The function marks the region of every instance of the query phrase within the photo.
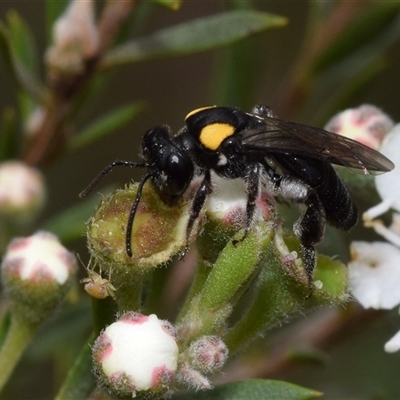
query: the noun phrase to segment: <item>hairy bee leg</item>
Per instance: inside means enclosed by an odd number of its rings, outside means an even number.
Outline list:
[[[189,247],[189,241],[190,237],[194,224],[203,208],[207,198],[212,192],[211,177],[210,170],[207,170],[203,179],[199,187],[196,192],[195,196],[192,202],[190,210],[189,218],[186,229],[186,245],[184,249],[181,253],[180,258],[183,259],[187,252]]]
[[[259,163],[257,163],[250,168],[248,173],[245,178],[245,183],[247,196],[246,213],[245,230],[242,238],[231,241],[235,245],[245,239],[252,226],[256,209],[256,203],[260,195],[260,179],[261,167]]]
[[[117,159],[112,163],[105,167],[92,181],[79,195],[79,197],[83,198],[90,194],[97,184],[108,174],[112,171],[115,166],[124,166],[133,168],[138,167],[146,168],[148,166],[144,163],[139,163],[131,161],[121,160]]]
[[[326,224],[326,218],[323,205],[315,189],[312,188],[303,182],[295,178],[288,176],[284,176],[274,188],[276,193],[291,201],[304,204],[306,208],[302,215],[294,225],[294,232],[301,242],[301,249],[306,271],[311,286],[313,272],[316,264],[315,251],[313,246],[320,242],[323,238]]]
[[[313,273],[315,269],[316,265],[316,257],[315,250],[313,246],[301,244],[300,246],[302,258],[304,263],[304,267],[307,274],[308,279],[308,283],[310,291],[310,295],[311,295],[312,289]]]
[[[137,209],[138,205],[140,201],[143,188],[144,185],[147,180],[153,176],[150,174],[146,174],[142,179],[139,184],[134,202],[133,202],[129,216],[126,229],[125,240],[126,251],[127,255],[131,258],[133,254],[132,251],[131,246],[131,242],[133,223]]]

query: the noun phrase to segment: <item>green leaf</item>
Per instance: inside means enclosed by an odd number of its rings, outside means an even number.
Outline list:
[[[169,8],[175,11],[179,9],[181,6],[183,1],[181,0],[155,0],[155,2],[159,4]]]
[[[38,61],[38,57],[35,40],[28,26],[25,22],[15,10],[10,10],[7,14],[8,25],[9,27],[10,47],[13,55],[20,63],[32,73],[37,74],[39,65]]]
[[[17,79],[13,64],[13,62],[11,52],[10,38],[8,30],[6,26],[0,20],[0,51],[6,65],[9,69],[13,79],[17,82]]]
[[[50,231],[56,234],[62,242],[68,242],[82,237],[86,228],[85,223],[94,212],[94,210],[100,200],[96,196],[80,203],[58,215],[44,224],[43,229]]]
[[[46,92],[44,86],[35,77],[16,57],[13,52],[10,33],[5,25],[0,22],[0,50],[7,66],[11,72],[11,76],[19,87],[27,92],[38,103],[44,103]]]
[[[147,60],[152,58],[183,55],[209,50],[230,44],[265,30],[284,26],[287,22],[286,18],[266,13],[249,10],[238,10],[202,18],[161,30],[149,36],[132,41],[118,47],[108,53],[101,64],[101,68],[109,68],[116,65]]]
[[[131,121],[142,111],[144,107],[143,103],[135,102],[119,108],[100,118],[95,121],[76,136],[70,140],[69,147],[72,151],[81,148],[90,144],[102,137],[117,130]]]
[[[177,393],[171,396],[172,400],[240,400],[259,399],[282,400],[303,400],[314,399],[323,395],[320,392],[285,382],[273,380],[252,379],[244,381],[234,382],[216,386],[213,390],[205,391],[186,391]]]

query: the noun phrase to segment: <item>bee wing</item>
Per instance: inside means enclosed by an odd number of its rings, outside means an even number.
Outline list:
[[[379,152],[349,138],[317,128],[293,122],[286,121],[272,117],[263,117],[264,124],[244,130],[240,133],[242,139],[241,143],[248,150],[264,152],[267,154],[272,152],[290,153],[297,156],[325,159],[330,163],[358,169],[362,169],[366,173],[381,173],[389,171],[394,168],[394,164],[387,158]]]

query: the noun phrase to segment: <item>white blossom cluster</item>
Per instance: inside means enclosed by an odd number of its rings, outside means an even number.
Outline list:
[[[400,305],[400,167],[396,167],[393,171],[375,177],[375,186],[382,200],[381,202],[364,213],[363,218],[364,226],[373,228],[385,241],[368,242],[362,241],[356,241],[351,244],[351,255],[352,259],[348,266],[349,270],[349,287],[353,296],[364,308],[383,309],[392,309]],[[349,121],[357,121],[352,126],[350,136],[357,139],[364,137],[361,141],[377,149],[391,160],[395,165],[400,166],[400,124],[392,126],[391,122],[385,114],[381,113],[381,122],[374,106],[362,106],[358,109],[344,111],[347,130]],[[400,351],[400,331],[385,344],[385,351],[390,352]],[[383,222],[376,218],[393,209],[391,226],[385,226]],[[388,131],[384,137],[382,136],[381,127],[387,127]],[[367,110],[371,111],[371,116],[373,123],[365,115]],[[379,135],[374,134],[374,125],[380,128]],[[377,143],[377,136],[383,138],[379,147]],[[356,116],[363,115],[361,119]],[[337,118],[340,122],[340,114]]]

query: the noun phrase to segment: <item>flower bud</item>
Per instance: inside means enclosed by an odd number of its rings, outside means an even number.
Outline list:
[[[107,327],[97,339],[93,347],[93,358],[95,371],[102,386],[108,391],[116,396],[128,396],[148,399],[157,397],[168,390],[177,369],[179,349],[176,342],[175,331],[170,322],[159,320],[155,314],[148,316],[133,312],[128,312],[120,317],[118,321]]]
[[[99,46],[99,36],[94,17],[94,6],[92,0],[71,0],[65,12],[56,20],[53,30],[53,36],[54,44],[48,51],[46,55],[46,60],[50,68],[50,72],[54,78],[57,74],[70,75],[74,75],[82,73],[85,67],[85,62],[95,56]]]
[[[205,390],[213,388],[211,384],[207,377],[186,363],[184,363],[181,365],[177,374],[176,380],[184,386],[198,390]]]
[[[49,318],[61,303],[72,283],[77,266],[75,256],[64,248],[53,234],[46,232],[40,231],[30,237],[14,239],[8,247],[1,266],[2,279],[5,292],[11,303],[12,311],[21,317],[33,322],[39,322]]]
[[[381,143],[385,136],[392,128],[394,124],[391,118],[380,109],[372,105],[364,104],[357,108],[344,110],[335,116],[326,124],[325,129],[332,132],[345,136],[368,146],[374,149],[379,149]]]
[[[0,218],[4,218],[15,223],[28,223],[37,215],[44,205],[45,199],[45,191],[43,178],[40,172],[36,169],[29,167],[23,163],[18,161],[7,161],[0,164]]]
[[[199,339],[191,343],[188,350],[190,363],[192,367],[201,372],[207,374],[212,373],[222,368],[228,357],[228,349],[224,342],[217,336],[204,336]]]

